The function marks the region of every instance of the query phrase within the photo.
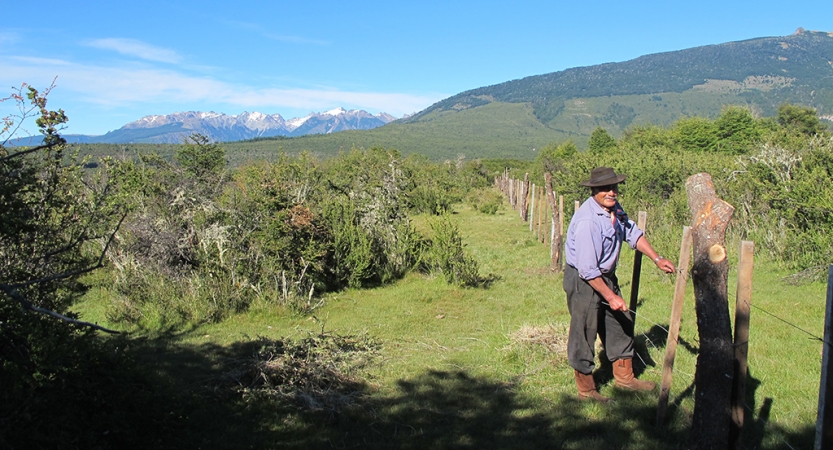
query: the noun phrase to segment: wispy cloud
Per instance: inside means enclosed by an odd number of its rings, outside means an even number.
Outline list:
[[[326,45],[331,45],[330,41],[294,35],[277,34],[267,30],[266,28],[258,24],[249,22],[235,21],[226,21],[226,23],[236,27],[251,31],[260,35],[265,38],[272,40],[290,43],[301,44]]]
[[[102,39],[97,39],[87,42],[88,46],[96,48],[115,51],[124,55],[132,56],[151,61],[169,63],[178,63],[182,59],[178,53],[172,50],[153,46],[138,40],[125,38],[104,38]]]
[[[280,35],[273,34],[271,33],[263,32],[262,35],[266,38],[273,40],[291,43],[305,44],[324,45],[329,45],[331,41],[320,40],[307,38],[298,36]]]
[[[16,42],[20,41],[20,36],[16,33],[5,31],[0,31],[0,45],[16,43]]]
[[[11,58],[3,63],[5,67],[0,76],[0,83],[16,82],[20,80],[41,80],[45,74],[58,75],[57,85],[59,90],[72,93],[85,102],[109,108],[130,107],[140,104],[177,104],[181,110],[191,109],[195,103],[212,103],[249,110],[259,109],[263,112],[280,112],[280,108],[293,108],[319,111],[339,106],[385,112],[398,116],[419,111],[445,96],[444,94],[418,95],[403,93],[359,92],[334,89],[284,89],[247,85],[243,83],[226,82],[209,77],[189,75],[178,71],[153,68],[127,68],[85,65],[55,59]]]

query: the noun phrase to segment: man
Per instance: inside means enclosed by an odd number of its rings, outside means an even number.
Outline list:
[[[563,283],[571,319],[568,341],[568,360],[573,369],[580,399],[589,399],[605,402],[610,400],[598,392],[593,377],[596,334],[600,336],[607,356],[612,363],[616,387],[639,391],[651,391],[656,386],[651,382],[634,378],[632,361],[634,354],[634,323],[620,290],[615,272],[623,241],[647,256],[664,272],[673,273],[675,268],[672,262],[658,255],[640,229],[627,216],[618,203],[618,185],[625,180],[625,175],[618,175],[610,167],[597,167],[590,172],[590,179],[580,184],[591,188],[591,195],[575,213],[569,225],[566,238],[566,262]]]

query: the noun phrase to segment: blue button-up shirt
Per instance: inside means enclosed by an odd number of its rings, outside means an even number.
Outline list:
[[[605,274],[614,272],[619,258],[622,242],[628,242],[633,249],[644,232],[631,220],[630,221],[617,201],[615,208],[617,218],[615,224],[611,224],[610,213],[591,197],[581,205],[572,218],[568,228],[566,239],[566,262],[577,269],[580,277],[585,280],[596,278]]]

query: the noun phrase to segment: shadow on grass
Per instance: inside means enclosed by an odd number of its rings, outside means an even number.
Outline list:
[[[85,372],[60,381],[54,388],[38,392],[35,400],[22,409],[28,416],[0,417],[0,448],[18,449],[57,448],[107,449],[112,448],[198,449],[277,448],[302,449],[358,448],[445,449],[670,449],[685,448],[687,420],[679,415],[664,428],[655,428],[656,394],[613,393],[617,402],[607,405],[578,401],[571,392],[547,399],[527,397],[519,386],[506,382],[474,376],[464,371],[426,371],[400,381],[387,395],[367,384],[360,386],[356,403],[336,410],[316,411],[303,410],[294,402],[259,396],[247,396],[223,386],[218,380],[236,363],[257,353],[259,342],[251,340],[223,347],[212,344],[182,345],[172,335],[156,339],[114,340],[110,347],[111,354]],[[744,440],[759,449],[781,448],[784,441],[802,445],[813,440],[813,426],[794,433],[775,429],[784,438],[770,445],[763,435],[774,430],[762,415],[751,421]]]

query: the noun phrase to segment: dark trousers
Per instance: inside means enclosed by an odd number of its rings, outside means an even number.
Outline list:
[[[568,341],[568,359],[570,366],[584,374],[591,374],[595,367],[595,342],[597,334],[601,339],[607,356],[610,361],[633,358],[634,353],[633,346],[634,324],[630,312],[612,311],[602,297],[584,280],[580,278],[577,270],[567,264],[564,272],[563,283],[571,319]],[[621,295],[616,274],[607,274],[602,277],[606,283],[617,295]]]

